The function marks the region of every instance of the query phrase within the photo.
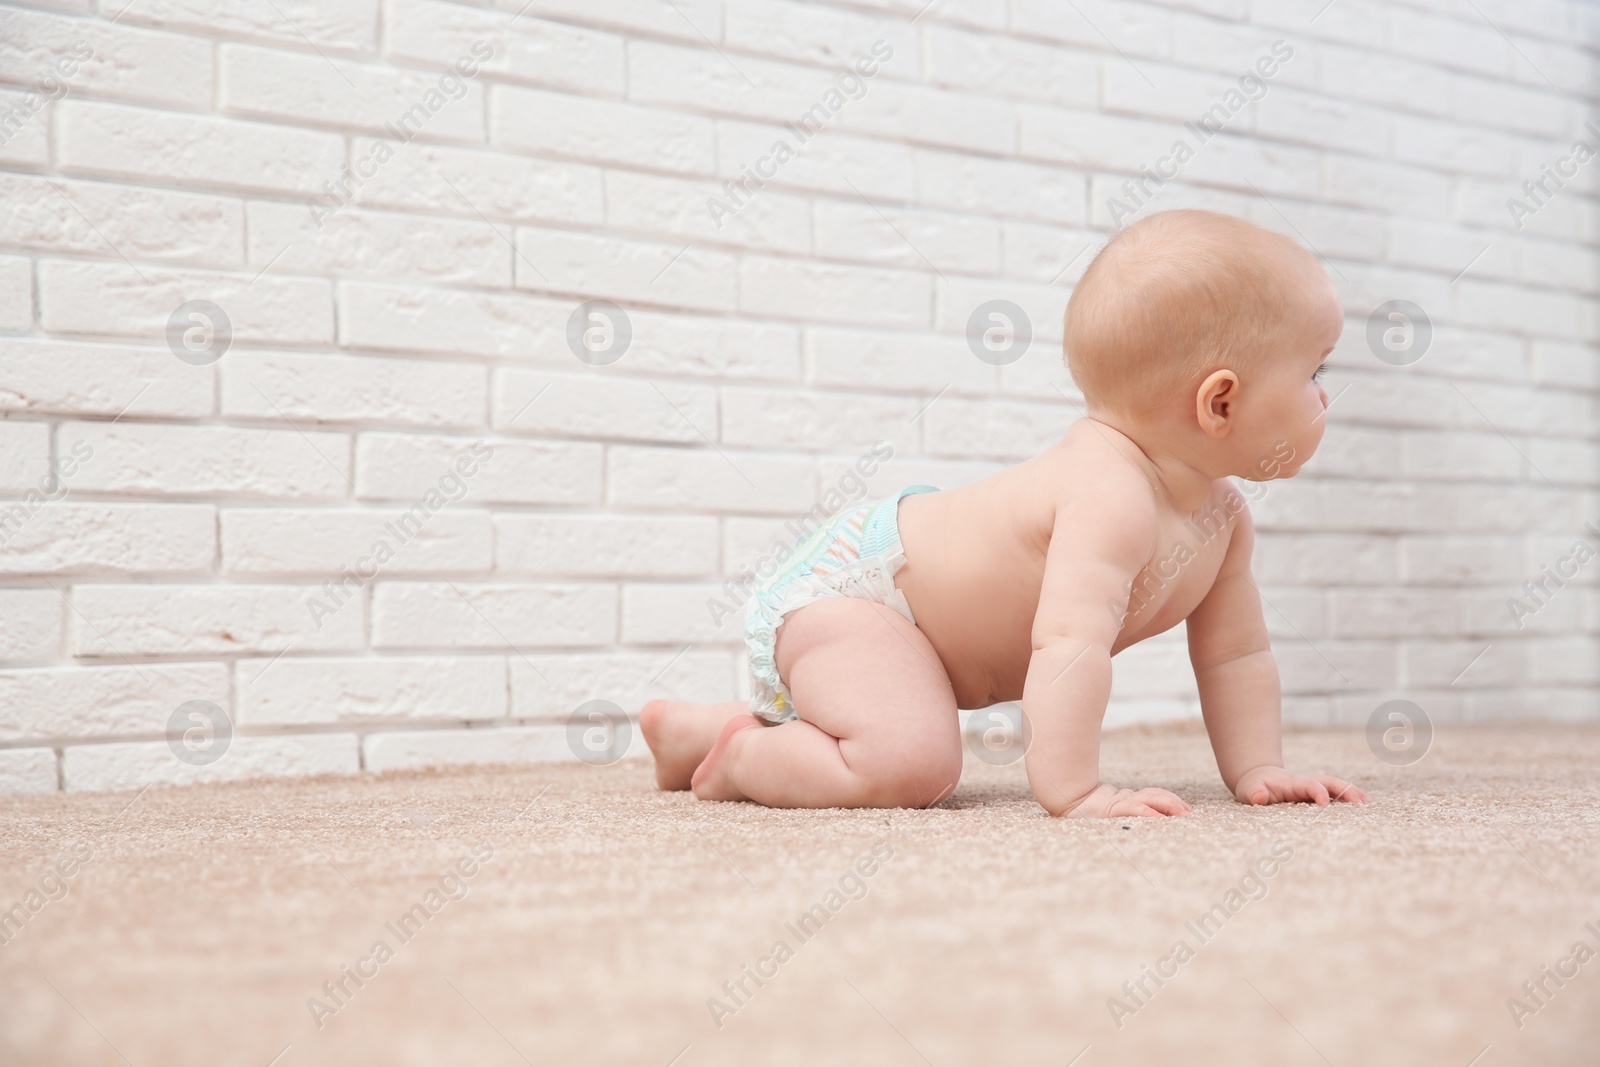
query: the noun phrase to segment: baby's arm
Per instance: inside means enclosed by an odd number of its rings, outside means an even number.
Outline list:
[[[1343,780],[1330,776],[1294,776],[1283,768],[1280,681],[1263,617],[1260,595],[1251,577],[1250,560],[1253,547],[1253,524],[1247,508],[1238,517],[1223,564],[1209,593],[1187,620],[1188,645],[1200,696],[1203,716],[1223,780],[1239,801],[1253,805],[1302,800],[1324,805],[1334,798],[1364,802],[1366,795]]]
[[[1024,760],[1034,796],[1052,815],[1105,816],[1184,814],[1189,807],[1172,793],[1161,789],[1123,790],[1100,781],[1098,763],[1101,725],[1110,695],[1112,653],[1128,603],[1130,583],[1152,556],[1156,531],[1155,507],[1143,482],[1124,481],[1113,474],[1096,479],[1095,491],[1061,507],[1055,517],[1032,635],[1033,649],[1024,687],[1023,706],[1032,735]]]

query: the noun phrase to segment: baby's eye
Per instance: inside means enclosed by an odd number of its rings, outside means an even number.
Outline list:
[[[1312,380],[1317,380],[1323,377],[1327,372],[1329,368],[1329,363],[1323,362],[1312,375]]]

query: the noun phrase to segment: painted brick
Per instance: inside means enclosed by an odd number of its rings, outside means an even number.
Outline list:
[[[62,333],[122,337],[165,338],[169,321],[181,306],[193,300],[207,300],[221,307],[230,320],[234,342],[320,344],[333,340],[332,287],[326,280],[237,273],[212,273],[145,267],[136,269],[120,261],[92,262],[44,260],[37,267],[40,284],[40,323],[46,330]]]
[[[0,751],[0,795],[39,794],[56,792],[58,788],[57,754],[49,748],[26,748]]]
[[[635,302],[703,310],[732,311],[739,294],[738,266],[733,255],[697,248],[691,242],[678,245],[520,226],[516,238],[515,280],[518,287],[582,294],[585,299],[604,298],[627,303]]]
[[[681,645],[691,643],[708,643],[737,637],[713,621],[713,612],[707,608],[708,601],[723,596],[722,586],[715,584],[648,583],[624,585],[621,598],[621,638],[624,643]]]
[[[624,88],[624,39],[614,34],[596,32],[540,18],[545,9],[501,12],[427,0],[391,0],[386,4],[385,49],[388,55],[444,70],[459,60],[476,61],[484,75],[579,93],[619,96]]]
[[[708,119],[675,113],[659,113],[643,107],[608,101],[590,100],[511,86],[494,86],[489,97],[489,141],[499,148],[591,161],[635,166],[647,159],[653,166],[672,171],[706,174],[713,170],[715,155],[713,124]]]
[[[934,395],[948,388],[955,393],[990,393],[996,388],[995,368],[975,358],[962,338],[939,338],[865,330],[813,327],[806,329],[805,344],[810,379],[820,385]]]
[[[60,441],[84,441],[96,453],[73,481],[75,488],[124,494],[186,495],[201,494],[287,498],[343,498],[350,494],[350,438],[345,434],[284,429],[243,429],[219,426],[163,425],[124,423],[77,422],[63,424],[58,431]]]
[[[40,93],[28,91],[0,90],[0,116],[4,116],[4,136],[0,138],[0,163],[44,166],[49,160],[49,112],[52,105]]]
[[[1010,160],[998,160],[931,149],[918,149],[915,155],[916,196],[926,204],[951,210],[1045,219],[1056,222],[1082,224],[1086,219],[1087,182],[1082,174]]]
[[[304,205],[254,202],[248,205],[249,261],[257,272],[275,268],[285,273],[299,272],[500,288],[510,284],[512,252],[509,235],[480,220],[423,220],[413,216],[346,209],[330,216],[315,217]]]
[[[378,0],[274,0],[276,7],[239,3],[218,4],[213,0],[142,0],[137,7],[124,9],[128,22],[176,27],[199,33],[217,32],[287,43],[297,47],[309,43],[314,47],[354,51],[369,50],[375,42]]]
[[[143,29],[99,20],[63,17],[40,12],[9,8],[0,12],[0,71],[4,80],[34,86],[58,62],[65,61],[71,74],[56,67],[70,87],[114,97],[189,107],[205,107],[211,104],[213,80],[212,44],[201,38]]]
[[[836,69],[850,67],[857,59],[870,55],[872,46],[881,40],[892,49],[895,62],[883,67],[886,77],[913,77],[919,67],[916,28],[898,20],[874,18],[840,10],[787,3],[780,0],[749,0],[725,11],[724,43],[740,50]]]
[[[466,499],[476,503],[582,504],[598,502],[602,453],[599,445],[551,442],[545,443],[458,438],[373,433],[361,435],[357,443],[356,458],[358,495],[364,499],[401,500],[411,504],[432,490],[450,494],[454,488],[445,479],[461,480],[462,470],[455,465],[478,455],[472,448],[480,442],[491,451],[474,473],[468,474]]]
[[[605,175],[609,223],[636,232],[762,249],[808,253],[811,249],[811,205],[804,199],[772,190],[760,190],[751,195],[734,196],[714,182],[673,179],[613,170]]]
[[[197,367],[178,361],[167,348],[138,348],[122,345],[95,345],[30,338],[0,338],[0,358],[6,369],[4,386],[0,388],[0,410],[85,415],[194,418],[211,414],[215,409],[215,367]]]
[[[879,326],[926,327],[930,317],[932,294],[929,276],[921,272],[885,270],[749,256],[739,264],[739,309],[753,314]]]
[[[564,647],[604,645],[615,641],[617,626],[616,591],[609,585],[438,583],[383,582],[374,590],[372,600],[372,640],[377,648],[467,648],[518,653],[522,646]]]
[[[716,438],[718,405],[715,391],[707,386],[637,380],[598,372],[587,376],[552,374],[525,368],[505,368],[496,372],[493,421],[503,433],[694,443]]]
[[[567,319],[577,304],[526,296],[384,285],[346,281],[339,286],[339,343],[352,347],[411,353],[465,354],[527,359],[556,358],[557,349],[567,354],[565,332]]]
[[[42,589],[0,589],[0,661],[11,663],[46,662],[58,658],[61,648],[65,608],[64,600],[56,590]]]
[[[738,699],[734,680],[745,672],[741,658],[726,652],[690,648],[611,654],[536,655],[525,659],[513,655],[508,661],[512,690],[512,715],[518,718],[564,720],[580,705],[592,699],[608,699],[632,715],[648,700],[658,698],[707,702]]]
[[[0,506],[0,573],[14,575],[125,574],[178,574],[208,571],[216,553],[216,511],[210,504],[71,502],[72,479],[67,479],[69,499],[45,502],[22,517],[9,506]]]
[[[717,523],[711,518],[550,514],[542,515],[508,514],[495,517],[495,571],[508,574],[565,577],[684,577],[710,574],[716,567],[718,539]]]
[[[1018,461],[1035,455],[1058,442],[1077,416],[1065,401],[1057,397],[1057,403],[1025,403],[945,397],[930,406],[920,421],[926,449],[931,456],[982,457]]]
[[[287,193],[320,194],[323,181],[337,179],[345,163],[345,144],[339,136],[283,126],[105,103],[67,99],[57,105],[58,157],[63,169],[77,173]]]
[[[50,426],[42,422],[8,422],[0,422],[0,492],[23,494],[33,491],[48,493],[55,491],[51,475]]]
[[[0,221],[0,243],[39,251],[118,256],[140,261],[170,260],[222,267],[237,266],[243,263],[243,212],[237,201],[215,197],[132,188],[107,184],[0,174],[0,197],[13,206]]]
[[[379,138],[358,137],[352,140],[351,157],[356,160],[374,159],[373,174],[354,189],[357,204],[418,209],[434,214],[460,216],[476,220],[482,216],[515,221],[574,223],[599,223],[604,216],[602,174],[600,168],[574,163],[558,163],[488,152],[414,142],[377,167]]]
[[[453,72],[403,70],[313,54],[285,52],[241,44],[223,44],[218,47],[220,104],[229,111],[321,126],[347,126],[382,134],[390,128],[417,133],[430,140],[482,142],[485,138],[483,87],[477,80],[464,80]]]
[[[392,508],[346,509],[224,508],[220,515],[220,558],[224,572],[240,575],[336,575],[347,568],[359,574],[380,566],[383,574],[428,573],[473,573],[488,570],[493,558],[491,518],[486,512],[448,508],[433,512]],[[378,562],[381,543],[393,557]]]
[[[954,215],[881,208],[871,202],[819,201],[815,207],[816,249],[820,255],[878,265],[956,271],[978,275],[999,273],[1001,259],[1000,228],[991,222]]]
[[[542,15],[574,22],[619,30],[636,31],[655,37],[677,38],[692,41],[721,40],[723,31],[723,5],[715,0],[675,0],[672,5],[639,4],[633,0],[541,0],[540,11]]]
[[[1068,107],[1093,107],[1098,103],[1101,63],[1095,54],[1067,52],[1058,47],[931,25],[925,31],[928,52],[927,65],[936,86],[1035,100]]]
[[[289,649],[304,651],[356,650],[364,645],[364,604],[358,599],[344,602],[330,615],[313,613],[311,600],[327,595],[316,586],[264,585],[94,585],[76,585],[71,593],[74,611],[68,621],[75,656],[120,658],[140,655],[274,653]]]
[[[898,200],[910,200],[916,185],[913,148],[880,138],[857,136],[826,127],[803,140],[786,126],[720,118],[715,124],[717,152],[715,171],[719,179],[736,180],[757,169],[772,170],[774,162],[790,153],[772,180],[788,188],[827,191],[853,197],[860,195]]]
[[[499,657],[446,658],[438,657],[318,658],[295,659],[286,664],[267,659],[238,661],[235,668],[239,724],[246,726],[287,726],[391,720],[480,720],[504,717],[508,706],[505,661]]]
[[[401,359],[240,351],[221,362],[221,409],[224,415],[315,422],[407,423],[422,426],[468,426],[480,424],[487,404],[488,386],[486,369],[471,364]]]
[[[230,703],[227,667],[220,664],[145,664],[140,665],[82,666],[0,671],[0,740],[89,738],[119,734],[155,734],[164,732],[175,709],[189,700],[209,700],[226,710]]]
[[[810,508],[816,480],[809,461],[743,452],[615,446],[609,449],[607,459],[607,502],[614,505],[652,509],[712,510],[751,513],[785,514]]]
[[[832,451],[859,452],[870,449],[876,440],[897,440],[902,451],[910,451],[917,434],[913,421],[922,405],[911,399],[840,393],[796,393],[749,389],[724,389],[722,393],[722,441],[733,446],[769,449],[817,448]]]
[[[33,320],[33,290],[31,261],[21,257],[5,256],[0,258],[0,331],[25,332],[31,328]],[[4,397],[0,395],[0,403],[4,403]]]

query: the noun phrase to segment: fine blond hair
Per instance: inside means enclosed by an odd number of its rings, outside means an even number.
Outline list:
[[[1308,281],[1327,282],[1317,262],[1294,240],[1233,216],[1202,210],[1172,210],[1151,215],[1115,235],[1095,257],[1071,295],[1065,321],[1065,352],[1072,377],[1091,404],[1124,414],[1147,410],[1172,398],[1176,389],[1195,387],[1213,371],[1226,366],[1242,376],[1291,328],[1304,321],[1309,310]]]

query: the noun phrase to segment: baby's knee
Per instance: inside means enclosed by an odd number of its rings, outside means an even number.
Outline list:
[[[875,785],[876,806],[891,807],[927,807],[949,795],[958,783],[962,767],[961,747],[957,744],[919,745],[882,768]]]

